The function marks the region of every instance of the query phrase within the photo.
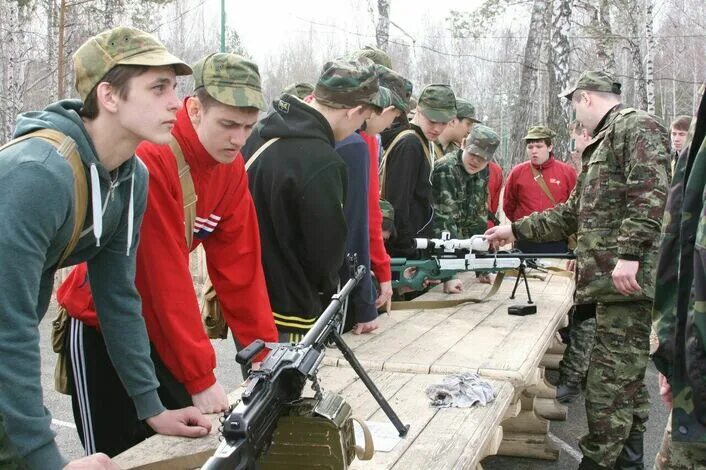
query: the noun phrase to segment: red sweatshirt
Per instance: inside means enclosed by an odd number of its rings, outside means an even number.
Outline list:
[[[539,185],[534,179],[530,165],[531,161],[525,161],[512,169],[506,181],[503,202],[503,210],[509,220],[513,222],[534,212],[542,211],[553,207],[552,203]],[[576,183],[577,176],[572,166],[556,160],[553,155],[543,164],[535,167],[540,171],[557,204],[565,202],[568,198]]]
[[[177,113],[177,122],[173,132],[188,163],[198,199],[192,248],[187,249],[184,233],[184,216],[182,192],[175,158],[168,146],[142,142],[136,152],[148,168],[150,175],[147,206],[140,232],[140,243],[137,255],[136,285],[142,298],[142,307],[149,337],[162,360],[177,380],[183,384],[191,395],[201,392],[215,383],[216,356],[202,325],[199,306],[189,269],[189,252],[202,243],[206,253],[208,272],[217,293],[227,324],[240,344],[247,345],[256,339],[276,342],[278,338],[262,269],[259,233],[255,210],[248,188],[248,180],[241,155],[230,165],[216,163],[200,143],[184,107]],[[83,282],[86,276],[85,264],[74,270],[58,291],[59,302],[66,307],[70,315],[90,325],[97,325],[87,282]]]
[[[491,213],[496,214],[498,209],[503,181],[503,172],[501,167],[496,163],[490,161],[488,165],[489,171],[488,191],[489,193],[489,209]],[[492,221],[488,221],[488,228],[492,228],[494,225]]]
[[[367,144],[369,149],[370,161],[370,173],[368,199],[370,244],[371,269],[375,275],[378,282],[386,282],[391,280],[390,258],[386,251],[382,234],[382,215],[379,204],[379,187],[378,164],[378,156],[379,150],[377,138],[361,131],[360,134]]]

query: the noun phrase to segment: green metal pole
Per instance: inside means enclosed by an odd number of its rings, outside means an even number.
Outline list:
[[[225,52],[225,26],[226,20],[225,22],[226,17],[225,8],[225,0],[221,0],[221,22],[220,27],[221,25],[220,32],[220,52]]]

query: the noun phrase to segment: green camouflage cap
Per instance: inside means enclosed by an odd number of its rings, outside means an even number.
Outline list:
[[[534,126],[529,128],[527,135],[522,140],[533,140],[552,139],[557,135],[554,131],[548,127],[544,126]]]
[[[354,58],[365,57],[371,60],[376,64],[384,66],[390,69],[392,68],[390,56],[384,51],[374,46],[368,45],[354,52],[350,55]]]
[[[380,199],[379,204],[383,219],[387,219],[394,222],[394,208],[391,203],[384,199]]]
[[[293,83],[284,88],[281,94],[289,94],[298,97],[299,99],[303,99],[312,94],[314,90],[314,85],[307,82],[301,82],[297,83]]]
[[[362,57],[355,60],[348,58],[340,58],[326,63],[315,87],[313,94],[317,102],[335,109],[347,109],[362,105],[369,105],[379,108],[389,107],[389,98],[387,101],[378,93],[379,85],[372,60]]]
[[[448,85],[440,84],[432,84],[427,86],[423,89],[419,98],[417,106],[424,116],[430,120],[436,122],[448,122],[457,116],[456,101],[454,92]]]
[[[266,107],[264,98],[262,94],[260,74],[257,65],[241,56],[230,53],[213,53],[200,60],[193,65],[193,70],[195,82],[194,89],[204,87],[207,93],[217,101],[226,105],[238,107],[253,107],[265,111]]]
[[[475,118],[475,108],[472,103],[466,100],[461,98],[456,98],[457,116],[458,119],[468,119],[475,123],[482,123]]]
[[[376,64],[375,68],[379,81],[380,86],[390,89],[391,95],[391,104],[406,114],[410,109],[409,100],[412,89],[412,83],[401,75],[385,66]]]
[[[490,160],[500,143],[498,135],[489,127],[480,124],[473,127],[469,136],[466,140],[465,151],[471,154],[476,155],[486,160]]]
[[[586,90],[612,93],[617,95],[621,95],[621,84],[614,79],[611,75],[605,72],[597,70],[587,71],[582,73],[577,81],[574,85],[563,91],[557,96],[565,98],[571,99],[574,92],[578,90]]]
[[[93,89],[111,69],[118,65],[167,66],[173,65],[176,75],[189,75],[193,72],[188,65],[167,51],[164,45],[151,35],[137,29],[126,27],[117,27],[92,37],[79,47],[73,56],[75,75],[75,86],[81,99],[85,100]]]

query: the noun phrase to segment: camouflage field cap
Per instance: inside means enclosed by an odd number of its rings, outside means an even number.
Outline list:
[[[364,57],[369,59],[375,63],[387,67],[388,69],[392,69],[391,60],[388,54],[384,51],[374,46],[368,45],[354,52],[350,55],[355,58]]]
[[[384,199],[380,199],[379,204],[383,219],[387,219],[394,222],[394,208],[391,203]]]
[[[375,68],[379,81],[380,86],[390,89],[391,95],[391,104],[404,113],[406,113],[410,110],[409,100],[412,90],[412,83],[401,75],[385,66],[376,64]]]
[[[73,56],[74,67],[76,80],[75,85],[80,97],[84,101],[93,89],[111,69],[118,65],[173,66],[177,75],[189,75],[193,72],[188,65],[167,51],[164,45],[151,35],[137,29],[126,27],[117,27],[92,37],[79,47]]]
[[[317,102],[332,108],[341,109],[353,108],[360,105],[369,105],[379,108],[389,107],[389,93],[387,102],[379,93],[379,85],[373,62],[366,58],[362,57],[358,59],[340,58],[326,63],[315,87],[313,94]]]
[[[534,126],[529,128],[527,135],[522,140],[533,140],[552,139],[557,135],[554,131],[548,127],[544,126]]]
[[[282,94],[289,94],[298,97],[299,99],[303,99],[312,94],[314,90],[314,85],[307,82],[300,82],[296,83],[292,83],[283,89]]]
[[[582,73],[575,84],[562,92],[557,96],[569,99],[571,99],[574,92],[578,90],[586,90],[612,93],[617,95],[621,95],[621,84],[614,79],[611,75],[605,72],[597,70],[589,71],[591,70]]]
[[[471,154],[476,155],[486,160],[490,160],[500,143],[498,135],[489,127],[480,124],[473,127],[469,136],[466,140],[465,151]]]
[[[458,98],[456,99],[457,115],[457,119],[468,119],[475,123],[482,123],[475,118],[475,108],[472,103],[464,99]]]
[[[448,85],[440,84],[432,84],[425,87],[422,91],[419,98],[417,108],[430,120],[436,122],[448,122],[457,116],[456,101],[454,93]]]
[[[200,60],[193,65],[193,70],[195,83],[194,88],[204,87],[207,93],[218,102],[231,106],[240,107],[255,107],[265,112],[266,106],[262,92],[260,75],[257,65],[241,56],[230,53],[213,53]]]

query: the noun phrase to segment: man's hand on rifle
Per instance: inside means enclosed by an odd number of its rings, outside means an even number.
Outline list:
[[[353,326],[352,333],[357,335],[369,333],[377,329],[379,325],[378,324],[377,318],[371,321],[362,323],[358,323]]]
[[[463,290],[463,282],[459,279],[450,279],[444,283],[443,289],[445,293],[453,294],[457,293],[461,293]]]
[[[196,394],[192,395],[192,399],[193,405],[199,409],[203,413],[212,413],[221,412],[227,409],[229,405],[227,396],[222,386],[217,382],[216,382],[208,388]]]
[[[392,281],[385,282],[380,282],[380,292],[378,297],[375,302],[376,309],[379,309],[382,305],[386,305],[386,312],[389,314],[391,307],[391,298],[393,293],[392,286]]]
[[[514,242],[516,239],[513,234],[512,229],[510,225],[501,225],[488,229],[484,234],[484,236],[489,243],[495,248],[498,248],[510,243]]]
[[[194,406],[175,410],[166,410],[155,416],[146,419],[147,424],[158,434],[189,437],[201,437],[206,435],[210,432],[212,427],[210,421]]]
[[[98,453],[72,461],[65,466],[63,470],[120,470],[120,467],[116,464],[105,454]]]

